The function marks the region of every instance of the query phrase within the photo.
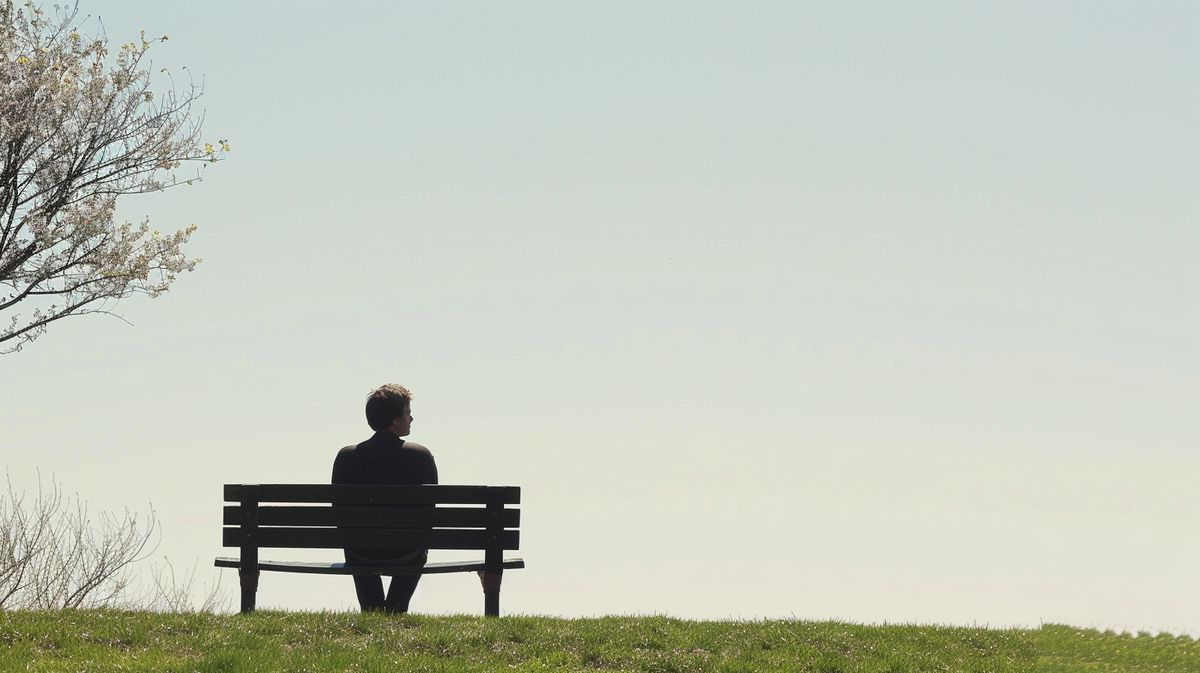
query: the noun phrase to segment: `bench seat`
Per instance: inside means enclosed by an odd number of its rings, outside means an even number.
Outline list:
[[[341,575],[392,575],[431,574],[482,571],[486,569],[485,561],[471,562],[450,562],[428,563],[420,568],[408,567],[376,567],[348,566],[344,563],[298,562],[284,562],[259,560],[257,569],[265,571]],[[215,567],[234,568],[241,569],[240,559],[235,557],[218,557],[215,561]],[[502,563],[503,569],[521,569],[526,566],[522,558],[505,559]]]

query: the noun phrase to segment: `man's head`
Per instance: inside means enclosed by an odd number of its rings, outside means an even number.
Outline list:
[[[409,434],[412,421],[411,412],[412,393],[402,386],[394,384],[387,384],[373,391],[367,398],[366,407],[367,422],[373,430],[378,431],[388,430],[402,437]]]

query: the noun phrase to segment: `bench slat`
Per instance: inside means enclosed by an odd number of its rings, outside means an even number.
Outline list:
[[[450,507],[431,508],[427,507],[317,506],[275,506],[265,505],[258,507],[258,525],[263,526],[333,526],[413,528],[433,527],[483,528],[492,523],[492,514],[484,508]],[[519,528],[520,509],[504,509],[500,515],[501,528]],[[223,523],[228,526],[241,524],[241,507],[237,505],[225,505],[223,512]]]
[[[432,504],[486,504],[491,503],[520,504],[520,487],[509,486],[497,487],[488,486],[430,485],[421,486],[328,484],[257,484],[259,502],[287,502],[357,504],[388,505]],[[224,484],[224,501],[229,502],[240,502],[244,484]]]
[[[495,533],[485,530],[457,529],[329,528],[265,527],[257,529],[258,547],[288,548],[346,548],[379,549],[384,548],[407,549],[484,549],[496,546],[508,550],[519,549],[519,530],[506,530]],[[243,541],[241,528],[237,527],[224,527],[223,532],[223,545],[229,547],[240,547]]]
[[[259,571],[268,571],[319,574],[352,575],[368,575],[433,574],[461,572],[481,571],[485,569],[485,563],[481,561],[475,562],[450,562],[430,563],[417,570],[411,567],[379,568],[348,567],[343,563],[293,562],[259,561],[258,565]],[[240,568],[240,559],[231,557],[217,557],[215,567]],[[502,566],[506,569],[518,569],[526,567],[522,558],[505,559]]]

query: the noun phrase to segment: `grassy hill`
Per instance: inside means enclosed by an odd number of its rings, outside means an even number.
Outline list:
[[[54,612],[0,612],[0,671],[91,672],[119,671],[229,673],[280,671],[424,671],[454,673],[470,671],[549,671],[726,672],[770,671],[836,673],[999,672],[1200,672],[1200,642],[1190,638],[1130,636],[1053,625],[1034,630],[1000,630],[927,626],[869,626],[831,622],[766,621],[756,622],[696,622],[657,617],[613,617],[571,620],[539,617],[507,617],[497,620],[471,616],[434,617],[414,615],[391,617],[377,614],[261,612],[245,616],[83,610]]]

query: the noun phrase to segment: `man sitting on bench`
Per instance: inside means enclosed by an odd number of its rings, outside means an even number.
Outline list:
[[[405,485],[438,484],[438,474],[434,459],[427,447],[401,439],[409,434],[412,422],[410,390],[395,384],[387,384],[372,392],[366,402],[367,423],[376,432],[371,438],[359,444],[342,448],[335,459],[331,484]],[[393,575],[385,599],[381,577],[377,575],[353,575],[358,600],[363,611],[376,610],[399,613],[408,612],[409,602],[422,575]],[[427,560],[427,549],[345,549],[347,566],[404,566],[423,567]]]

